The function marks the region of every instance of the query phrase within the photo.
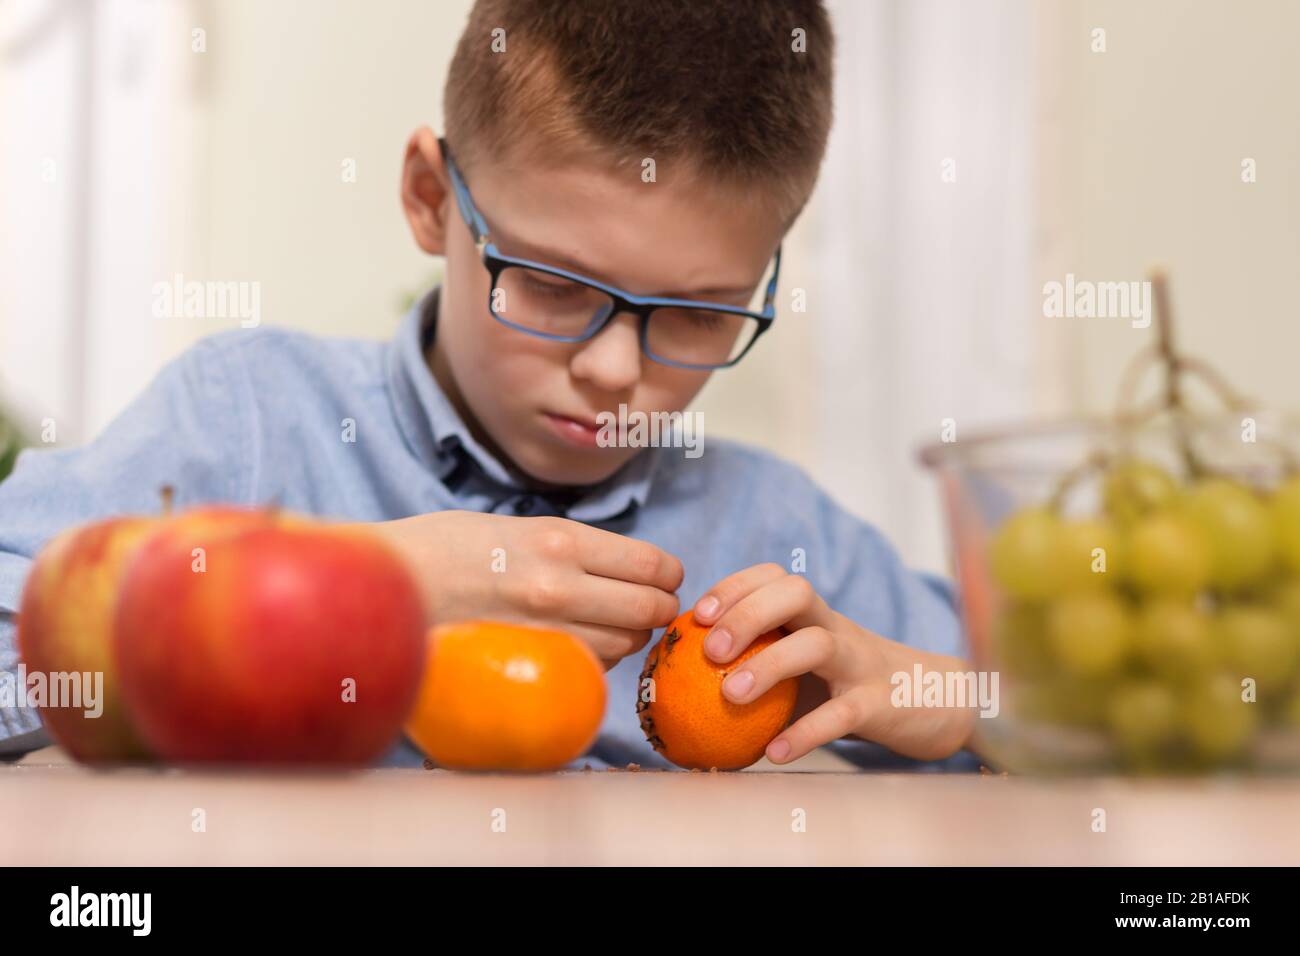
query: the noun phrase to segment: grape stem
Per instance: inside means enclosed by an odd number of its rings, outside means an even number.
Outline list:
[[[1203,383],[1225,408],[1234,412],[1246,412],[1260,406],[1240,392],[1205,359],[1184,355],[1176,348],[1174,332],[1175,325],[1166,275],[1163,270],[1155,269],[1148,273],[1153,295],[1156,342],[1138,352],[1125,367],[1121,379],[1115,421],[1128,430],[1163,414],[1171,417],[1180,453],[1188,475],[1194,480],[1213,472],[1196,454],[1189,433],[1190,411],[1184,387],[1184,378],[1194,378]],[[1060,477],[1049,500],[1048,508],[1059,513],[1072,487],[1095,471],[1107,468],[1110,456],[1095,450],[1090,456]],[[1163,368],[1163,388],[1158,396],[1138,405],[1138,398],[1144,378],[1153,367]],[[1289,476],[1300,472],[1300,461],[1290,448],[1275,440],[1256,439],[1278,453]]]
[[[1172,410],[1181,410],[1184,406],[1180,377],[1182,369],[1182,361],[1174,346],[1172,313],[1169,302],[1167,277],[1163,270],[1153,270],[1150,274],[1150,280],[1153,290],[1157,341],[1156,348],[1165,371],[1165,407]]]
[[[1075,485],[1095,472],[1103,472],[1110,466],[1110,457],[1105,453],[1097,449],[1083,461],[1077,464],[1064,474],[1057,483],[1047,504],[1048,510],[1055,514],[1060,514],[1064,508],[1065,498]]]
[[[1162,410],[1165,406],[1161,401],[1147,407],[1143,410],[1133,411],[1133,407],[1136,403],[1137,394],[1144,376],[1152,364],[1160,359],[1160,351],[1156,346],[1150,346],[1139,351],[1128,364],[1123,374],[1119,391],[1120,397],[1118,405],[1119,417],[1126,420],[1140,421]]]
[[[1189,410],[1183,385],[1183,376],[1195,377],[1202,381],[1227,409],[1234,411],[1245,411],[1258,406],[1231,385],[1226,378],[1202,358],[1184,355],[1175,347],[1173,311],[1170,302],[1167,278],[1162,270],[1153,270],[1149,275],[1153,290],[1156,333],[1156,343],[1138,352],[1126,367],[1121,383],[1117,417],[1123,422],[1136,424],[1164,412],[1185,412]],[[1154,402],[1135,408],[1138,392],[1145,375],[1155,363],[1164,369],[1163,396]]]
[[[1182,354],[1176,347],[1174,332],[1175,325],[1166,274],[1157,268],[1148,275],[1153,291],[1156,343],[1139,351],[1127,365],[1121,380],[1116,418],[1122,426],[1136,426],[1163,414],[1171,414],[1181,455],[1189,476],[1196,478],[1210,473],[1211,469],[1195,454],[1188,431],[1190,407],[1186,397],[1185,380],[1194,378],[1204,384],[1225,408],[1233,412],[1243,413],[1260,406],[1239,391],[1216,369],[1202,358]],[[1137,399],[1143,379],[1153,366],[1160,366],[1164,371],[1163,389],[1158,397],[1138,406]],[[1266,441],[1267,445],[1279,453],[1289,474],[1300,471],[1300,459],[1278,441]]]
[[[1174,413],[1173,424],[1180,452],[1189,476],[1195,478],[1202,476],[1206,470],[1194,452],[1183,413],[1187,411],[1182,386],[1182,375],[1185,369],[1183,358],[1174,347],[1173,318],[1169,297],[1167,277],[1163,270],[1156,269],[1149,274],[1153,289],[1158,350],[1165,374],[1164,401],[1166,409]]]
[[[1180,361],[1180,367],[1187,374],[1200,377],[1220,398],[1231,411],[1244,412],[1254,407],[1254,403],[1235,390],[1219,372],[1203,360],[1195,357],[1182,357]]]

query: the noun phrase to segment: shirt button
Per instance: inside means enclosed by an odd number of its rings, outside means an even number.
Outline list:
[[[534,511],[535,501],[532,496],[526,495],[517,499],[514,505],[515,513],[520,516],[530,514]]]

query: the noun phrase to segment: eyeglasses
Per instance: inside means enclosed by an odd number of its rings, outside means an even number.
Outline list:
[[[457,204],[493,281],[488,306],[492,317],[514,329],[544,339],[569,343],[585,342],[600,333],[619,313],[633,313],[640,319],[640,346],[646,355],[660,364],[683,369],[710,370],[732,366],[739,362],[775,319],[775,299],[782,249],[776,251],[761,311],[725,304],[673,298],[641,296],[557,267],[501,254],[489,236],[487,224],[477,208],[444,139],[440,141]]]

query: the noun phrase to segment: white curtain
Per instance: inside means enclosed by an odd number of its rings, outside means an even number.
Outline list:
[[[165,238],[174,207],[177,154],[190,148],[177,120],[194,54],[190,44],[194,10],[190,3],[161,0],[12,0],[0,3],[0,169],[6,184],[0,203],[0,400],[12,405],[21,426],[31,439],[41,437],[42,422],[53,421],[57,444],[76,444],[94,435],[148,380],[169,354],[169,344],[148,321],[149,289],[163,274]]]
[[[1026,2],[938,0],[838,0],[831,5],[837,35],[837,112],[829,153],[808,223],[815,312],[814,472],[838,500],[882,529],[912,564],[942,571],[948,564],[936,486],[915,462],[918,445],[939,439],[942,420],[954,419],[958,438],[983,425],[1031,413],[1034,299],[1034,70],[1032,12]]]

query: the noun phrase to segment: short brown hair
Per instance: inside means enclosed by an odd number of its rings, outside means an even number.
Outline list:
[[[615,165],[641,165],[643,157],[654,157],[658,170],[673,164],[726,186],[756,191],[791,221],[812,192],[831,125],[833,34],[821,0],[567,0],[477,0],[451,63],[444,93],[445,131],[461,165],[468,169],[480,156],[508,154],[519,144],[521,130],[543,139],[552,151],[602,149]],[[492,51],[495,30],[504,30],[505,52]]]

